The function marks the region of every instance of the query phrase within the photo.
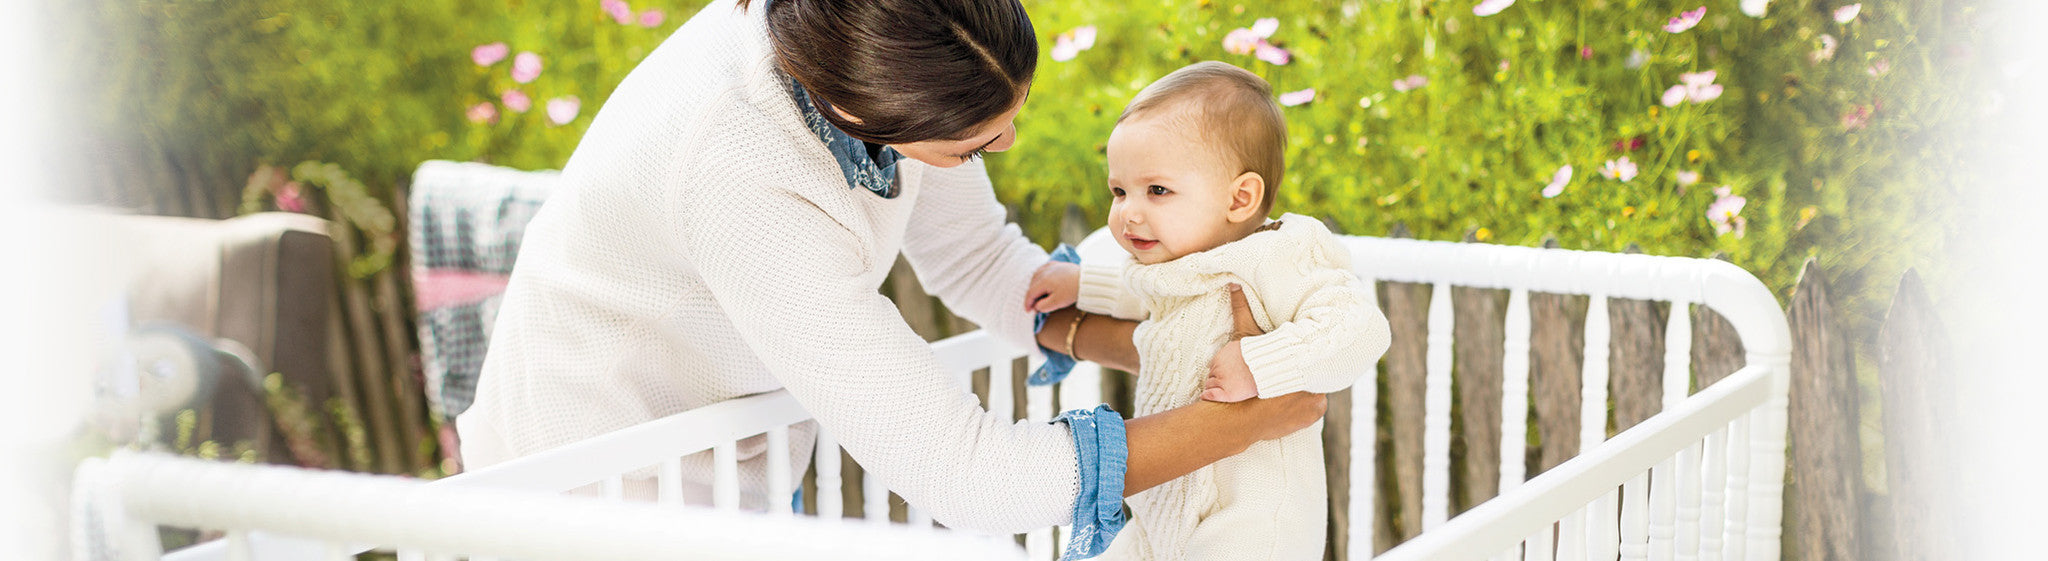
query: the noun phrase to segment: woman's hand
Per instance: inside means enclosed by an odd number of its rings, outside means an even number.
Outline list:
[[[1234,283],[1228,286],[1233,319],[1233,326],[1228,342],[1213,356],[1200,399],[1219,402],[1237,402],[1258,396],[1256,383],[1243,357],[1240,339],[1263,334],[1263,330],[1258,326],[1240,286]]]

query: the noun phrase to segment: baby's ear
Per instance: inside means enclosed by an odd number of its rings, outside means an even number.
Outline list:
[[[1257,173],[1248,171],[1236,177],[1229,186],[1231,202],[1227,212],[1227,220],[1233,223],[1242,223],[1251,220],[1264,218],[1262,210],[1264,206],[1265,187],[1264,178]]]

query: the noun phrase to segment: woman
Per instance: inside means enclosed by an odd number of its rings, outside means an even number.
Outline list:
[[[976,154],[1010,148],[1038,55],[1034,31],[1014,0],[719,0],[692,18],[629,75],[606,102],[562,172],[560,190],[532,221],[498,319],[473,406],[458,420],[469,465],[485,466],[727,399],[786,388],[871,474],[948,526],[1010,533],[1073,522],[1078,554],[1101,550],[1120,524],[1118,500],[1269,439],[1309,426],[1323,413],[1321,396],[1191,406],[1128,422],[1104,408],[1070,412],[1054,423],[1017,423],[988,414],[944,375],[930,350],[877,290],[900,251],[950,308],[1022,348],[1032,346],[1033,317],[1019,305],[1030,277],[1048,258],[1005,220]],[[1066,347],[1068,329],[1080,330],[1079,355],[1135,370],[1129,323],[1060,315],[1037,337]],[[742,482],[753,505],[764,504],[765,457],[756,441],[743,448]],[[808,423],[792,431],[794,474],[800,478],[816,432]],[[709,458],[698,455],[685,468],[695,481],[710,481]]]

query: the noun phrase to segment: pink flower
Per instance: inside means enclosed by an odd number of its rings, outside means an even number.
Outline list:
[[[1865,128],[1871,121],[1877,108],[1873,105],[1858,105],[1845,112],[1841,118],[1841,123],[1846,130],[1853,131]]]
[[[479,66],[489,66],[505,58],[509,51],[508,46],[502,42],[495,42],[490,44],[480,45],[472,49],[472,61]]]
[[[1693,10],[1682,12],[1677,16],[1669,19],[1663,30],[1672,33],[1681,33],[1693,28],[1702,21],[1706,11],[1706,7],[1702,6]]]
[[[529,83],[536,79],[542,72],[543,66],[542,58],[538,55],[529,51],[524,51],[514,57],[511,74],[514,80],[519,83]]]
[[[1514,4],[1516,0],[1483,0],[1473,8],[1474,15],[1482,17],[1491,16],[1499,13]]]
[[[466,115],[469,121],[476,123],[495,123],[498,116],[496,106],[489,102],[480,102],[468,108]]]
[[[546,105],[546,112],[551,122],[557,125],[567,124],[576,118],[580,110],[580,100],[575,96],[565,96],[549,100]]]
[[[307,208],[302,186],[299,182],[293,181],[282,184],[275,193],[275,201],[279,209],[290,212],[305,212]]]
[[[1590,46],[1582,46],[1579,51],[1579,55],[1582,60],[1588,60],[1592,59],[1595,53],[1594,49]]]
[[[1839,43],[1837,39],[1831,35],[1824,34],[1819,37],[1820,47],[1810,55],[1810,60],[1816,63],[1824,61],[1831,60],[1835,55]]]
[[[650,28],[656,27],[662,24],[665,20],[665,13],[658,8],[654,8],[641,12],[638,17],[638,22],[641,27]]]
[[[1223,40],[1223,45],[1227,53],[1241,55],[1250,54],[1261,44],[1265,41],[1250,30],[1243,28],[1238,28],[1229,32]]]
[[[1601,170],[1603,176],[1625,182],[1632,180],[1638,174],[1638,166],[1625,155],[1618,159],[1605,162]]]
[[[515,89],[508,89],[501,93],[501,103],[505,106],[507,110],[516,113],[523,113],[529,110],[531,106],[531,100],[526,94],[519,90]]]
[[[1262,39],[1269,38],[1277,31],[1279,24],[1277,18],[1262,18],[1255,21],[1250,31]]]
[[[1554,174],[1552,179],[1540,193],[1545,198],[1553,198],[1561,194],[1569,183],[1573,175],[1573,167],[1568,164],[1559,168]]]
[[[613,18],[615,22],[621,25],[628,25],[632,23],[633,19],[633,14],[627,2],[623,0],[601,0],[600,3],[602,10]]]
[[[1701,176],[1699,172],[1687,170],[1681,170],[1675,173],[1675,179],[1680,187],[1688,187],[1699,182]]]
[[[1059,62],[1069,61],[1075,58],[1079,52],[1090,49],[1094,44],[1097,33],[1095,26],[1082,26],[1061,34],[1055,39],[1055,43],[1051,50],[1051,58]]]
[[[1668,107],[1673,107],[1687,100],[1697,104],[1717,99],[1723,92],[1723,87],[1713,83],[1717,75],[1717,71],[1710,70],[1703,72],[1682,74],[1680,78],[1682,84],[1673,86],[1665,91],[1661,100],[1662,104]]]
[[[1858,3],[1840,7],[1833,11],[1833,19],[1839,23],[1845,24],[1850,22],[1857,18],[1860,13],[1861,5],[1862,4]]]
[[[1428,79],[1420,75],[1411,75],[1404,78],[1398,79],[1393,82],[1392,87],[1398,92],[1404,92],[1411,91],[1428,85]]]
[[[1256,58],[1274,65],[1287,65],[1291,60],[1291,52],[1285,49],[1262,42],[1255,48],[1255,54]]]
[[[1741,0],[1739,4],[1740,10],[1747,15],[1758,18],[1764,17],[1767,13],[1768,5],[1770,0]]]
[[[1316,91],[1312,88],[1283,93],[1278,96],[1279,104],[1287,107],[1298,106],[1310,102],[1316,97]]]
[[[1872,62],[1866,71],[1873,77],[1880,77],[1888,74],[1891,70],[1891,65],[1887,59],[1879,59]]]
[[[1708,218],[1713,224],[1718,235],[1734,234],[1738,238],[1743,237],[1746,229],[1746,220],[1739,214],[1746,204],[1746,199],[1732,194],[1732,190],[1725,185],[1714,190],[1717,198],[1709,207],[1706,213]]]

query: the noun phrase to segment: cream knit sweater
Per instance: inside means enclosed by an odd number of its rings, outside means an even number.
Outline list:
[[[488,465],[735,397],[786,388],[869,472],[947,526],[1013,533],[1070,522],[1079,485],[1075,446],[1067,425],[1016,421],[992,415],[942,370],[928,346],[877,290],[900,251],[947,306],[1020,348],[1033,348],[1032,316],[1020,306],[1030,275],[1048,256],[1009,224],[979,163],[940,170],[908,160],[899,166],[902,194],[891,200],[848,186],[834,160],[800,119],[782,74],[775,70],[757,2],[749,14],[719,0],[692,18],[643,61],[607,99],[561,174],[561,188],[531,222],[498,319],[473,406],[459,420],[471,466]],[[763,442],[741,447],[743,495],[753,506],[788,497],[765,497]],[[804,426],[792,435],[792,477],[802,477],[815,432]],[[688,458],[689,479],[711,481],[709,456]]]
[[[1157,264],[1084,264],[1079,305],[1085,311],[1144,321],[1134,335],[1141,362],[1134,414],[1147,415],[1196,401],[1214,353],[1227,342],[1232,320],[1226,286],[1233,281],[1243,287],[1263,335],[1245,338],[1240,343],[1262,398],[1298,391],[1325,393],[1341,390],[1368,373],[1390,344],[1388,324],[1376,306],[1373,290],[1350,271],[1349,254],[1323,224],[1311,218],[1289,214],[1278,229],[1258,232],[1218,248]],[[1261,441],[1242,453],[1129,498],[1134,517],[1102,559],[1178,560],[1183,559],[1319,559],[1323,552],[1327,491],[1319,424],[1277,440]]]

